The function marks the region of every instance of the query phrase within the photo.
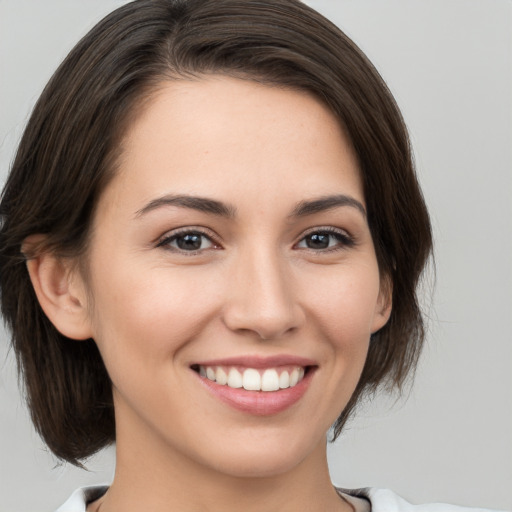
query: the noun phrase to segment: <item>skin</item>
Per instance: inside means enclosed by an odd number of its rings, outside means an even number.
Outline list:
[[[352,510],[335,492],[330,482],[326,458],[326,432],[350,398],[364,365],[371,334],[387,323],[391,302],[383,287],[364,210],[365,200],[356,158],[337,120],[325,106],[308,94],[215,75],[198,81],[164,83],[127,131],[118,173],[102,194],[95,217],[85,279],[76,269],[46,255],[29,266],[43,308],[61,331],[76,338],[95,338],[113,383],[117,436],[117,464],[114,482],[105,497],[90,506],[88,510],[225,511]],[[275,415],[259,416],[236,410],[210,394],[190,367],[193,362],[245,355],[271,356],[279,353],[314,359],[316,368],[306,393],[296,404]],[[170,194],[210,198],[231,206],[230,218],[178,205],[155,205],[154,201]],[[292,215],[299,203],[334,195],[345,195],[363,205],[345,204],[298,217]],[[175,236],[178,227],[206,233],[199,251],[179,250]],[[336,232],[327,236],[328,248],[311,247],[311,234],[328,230]]]

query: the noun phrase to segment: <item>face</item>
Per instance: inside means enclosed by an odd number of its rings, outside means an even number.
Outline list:
[[[370,335],[384,325],[389,315],[366,217],[363,190],[355,156],[335,118],[321,103],[307,94],[224,77],[213,77],[197,81],[164,84],[127,132],[119,172],[101,196],[94,223],[88,262],[88,323],[113,381],[119,453],[133,443],[144,447],[145,457],[156,458],[163,454],[219,472],[241,476],[263,476],[286,472],[324,449],[326,432],[348,401],[358,381],[366,357]]]

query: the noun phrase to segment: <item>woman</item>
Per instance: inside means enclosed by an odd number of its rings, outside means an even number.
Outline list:
[[[339,30],[299,2],[141,1],[120,8],[95,27],[70,54],[45,90],[28,125],[2,197],[1,268],[2,312],[13,332],[13,342],[25,379],[34,423],[53,453],[74,464],[116,440],[117,468],[111,487],[79,491],[60,511],[71,510],[77,499],[83,510],[231,510],[387,510],[408,506],[390,493],[336,491],[330,483],[325,455],[326,434],[332,423],[337,437],[360,398],[384,384],[400,387],[416,363],[424,334],[415,289],[432,245],[429,220],[413,170],[406,131],[392,97],[370,63]]]

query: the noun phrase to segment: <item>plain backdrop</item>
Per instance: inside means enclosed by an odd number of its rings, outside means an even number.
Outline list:
[[[308,3],[326,15],[350,35],[376,65],[398,101],[411,132],[420,177],[435,229],[437,278],[434,294],[425,293],[424,304],[430,320],[428,342],[412,389],[402,400],[381,396],[366,404],[338,441],[328,449],[333,482],[344,487],[389,487],[414,503],[437,501],[512,510],[512,87],[512,2],[503,0],[312,0]],[[0,183],[4,182],[18,140],[31,108],[50,75],[77,40],[105,14],[125,2],[118,0],[0,0]],[[60,464],[47,452],[32,427],[18,387],[13,355],[8,351],[8,335],[0,331],[0,512],[52,512],[79,485],[110,481],[114,468],[112,448],[87,462],[88,472]],[[431,276],[425,290],[432,288]]]

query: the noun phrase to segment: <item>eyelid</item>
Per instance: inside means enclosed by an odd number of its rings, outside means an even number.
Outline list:
[[[294,248],[308,236],[317,233],[324,233],[336,235],[342,239],[339,244],[333,247],[322,249],[300,248],[299,249],[307,250],[316,253],[323,253],[346,249],[348,247],[352,247],[357,244],[354,236],[349,233],[346,229],[338,228],[331,226],[315,226],[304,231],[301,235],[299,240],[294,244]]]
[[[209,229],[201,226],[182,226],[168,231],[157,239],[155,243],[157,248],[163,248],[176,253],[187,255],[196,255],[205,251],[213,249],[218,249],[222,248],[217,235]],[[168,243],[181,235],[191,234],[192,233],[199,234],[210,240],[213,245],[213,247],[202,249],[195,251],[185,251],[178,249],[168,247]]]
[[[167,231],[164,235],[160,236],[155,242],[156,247],[164,248],[170,251],[190,256],[198,254],[209,250],[222,248],[218,235],[207,227],[193,225],[191,226],[184,226]],[[356,242],[355,238],[345,229],[339,228],[332,226],[316,226],[308,229],[302,233],[300,237],[294,245],[294,248],[308,236],[317,233],[325,233],[335,235],[341,238],[340,243],[333,247],[322,249],[300,248],[297,249],[308,250],[312,252],[319,253],[332,252],[354,246]],[[172,241],[181,235],[192,234],[192,233],[199,234],[210,240],[214,247],[205,248],[194,251],[186,251],[175,248],[171,248],[167,245]]]

